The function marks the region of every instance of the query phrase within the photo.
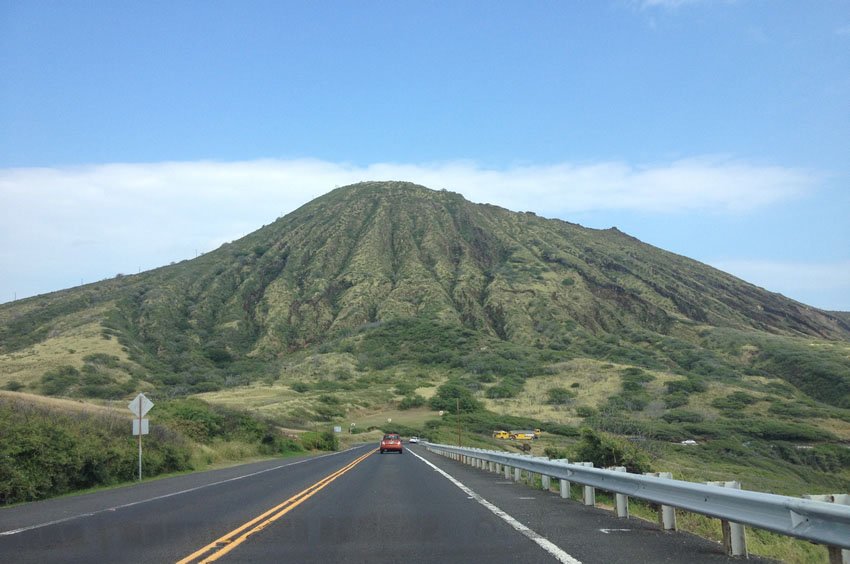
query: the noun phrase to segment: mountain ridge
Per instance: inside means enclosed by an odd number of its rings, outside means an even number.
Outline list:
[[[160,382],[203,390],[204,372],[217,374],[215,387],[244,373],[278,374],[273,362],[370,326],[395,320],[422,319],[439,326],[464,328],[484,340],[492,339],[562,355],[620,358],[648,366],[684,363],[671,359],[670,349],[707,346],[709,332],[720,330],[842,342],[850,341],[850,321],[766,291],[699,262],[654,247],[616,229],[597,230],[487,204],[473,204],[454,192],[432,190],[408,182],[365,182],[333,190],[252,233],[197,258],[136,275],[126,276],[0,306],[0,354],[9,355],[48,341],[85,322],[102,327],[102,339],[118,338],[127,356]],[[79,354],[74,365],[85,365]]]

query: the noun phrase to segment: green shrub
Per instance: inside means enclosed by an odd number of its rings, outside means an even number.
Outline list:
[[[696,412],[684,410],[672,410],[662,415],[662,419],[666,422],[671,423],[698,423],[703,421],[703,416]]]
[[[424,406],[426,401],[425,398],[418,394],[414,394],[409,396],[405,396],[399,403],[399,409],[405,410]]]
[[[544,455],[551,460],[552,459],[563,459],[568,458],[568,451],[565,449],[559,449],[555,447],[548,446],[544,448]]]
[[[103,353],[94,353],[84,356],[83,361],[88,364],[97,365],[109,368],[117,368],[120,364],[120,359],[116,356]]]
[[[332,421],[345,415],[345,411],[342,407],[337,405],[319,404],[313,408],[319,421]]]
[[[298,382],[293,383],[289,387],[294,391],[299,393],[303,393],[308,391],[311,389],[310,385],[304,382]]]
[[[681,391],[676,392],[663,395],[663,400],[666,408],[675,408],[684,406],[689,403],[689,398],[688,393]]]
[[[780,444],[775,444],[776,451],[782,459],[799,465],[805,465],[826,472],[839,472],[850,468],[850,450],[842,445],[816,445],[810,448],[800,448],[796,445]]]
[[[111,414],[94,414],[86,412],[68,412],[0,398],[0,487],[0,504],[35,500],[95,486],[119,483],[134,479],[137,467],[137,451],[136,442],[129,432],[129,422],[125,417]],[[144,449],[144,473],[148,476],[189,469],[190,445],[178,434],[159,425],[151,425],[151,436]]]
[[[807,418],[828,417],[828,411],[821,409],[817,409],[810,406],[798,403],[782,402],[775,402],[768,408],[768,412],[774,415],[786,418]]]
[[[339,442],[335,433],[331,430],[324,430],[317,432],[308,432],[301,435],[301,443],[303,447],[309,450],[337,451],[339,447]]]
[[[79,383],[80,377],[80,372],[75,367],[66,365],[55,368],[45,372],[41,379],[41,384],[42,392],[46,395],[58,395],[67,393],[71,387]]]
[[[598,410],[590,406],[585,406],[584,405],[576,407],[575,411],[577,416],[585,418],[592,417],[596,416],[598,414]]]
[[[550,422],[543,422],[538,424],[533,428],[539,428],[544,432],[567,437],[576,437],[580,435],[579,429],[569,425]]]
[[[716,408],[726,412],[737,412],[750,405],[755,403],[759,400],[748,393],[740,391],[736,391],[722,398],[717,398],[712,401],[711,405]]]
[[[504,384],[500,384],[489,387],[485,394],[487,398],[494,399],[502,399],[506,398],[515,397],[517,390],[514,388]]]
[[[470,390],[462,384],[456,381],[449,381],[439,387],[435,395],[430,399],[429,404],[433,410],[441,410],[453,413],[459,408],[462,413],[467,413],[477,411],[482,409],[481,403],[474,398]]]
[[[547,398],[545,403],[552,405],[570,405],[574,400],[576,396],[575,392],[562,387],[553,387],[546,391]]]
[[[682,392],[687,394],[704,392],[707,390],[707,386],[703,380],[696,378],[689,378],[682,380],[674,380],[667,382],[666,386],[668,393],[672,394],[678,392]]]
[[[649,471],[650,465],[647,456],[633,445],[627,441],[586,428],[581,430],[581,440],[574,446],[575,460],[593,462],[595,467],[625,466],[628,472],[641,473]]]

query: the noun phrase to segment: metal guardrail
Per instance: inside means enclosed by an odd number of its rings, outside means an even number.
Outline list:
[[[438,454],[463,456],[515,468],[660,504],[815,542],[824,545],[850,549],[850,506],[753,491],[740,490],[671,479],[625,473],[534,457],[487,450],[426,443],[427,449]]]

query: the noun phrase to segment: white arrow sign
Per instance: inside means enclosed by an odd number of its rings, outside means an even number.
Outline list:
[[[128,405],[128,407],[135,416],[140,418],[147,414],[147,413],[154,405],[143,393],[139,393]]]

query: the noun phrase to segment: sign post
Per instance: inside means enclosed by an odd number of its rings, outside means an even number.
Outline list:
[[[138,435],[138,449],[139,455],[138,480],[142,481],[142,434],[149,434],[149,420],[144,417],[154,405],[143,393],[139,393],[128,405],[129,410],[137,417],[133,420],[133,435]]]

